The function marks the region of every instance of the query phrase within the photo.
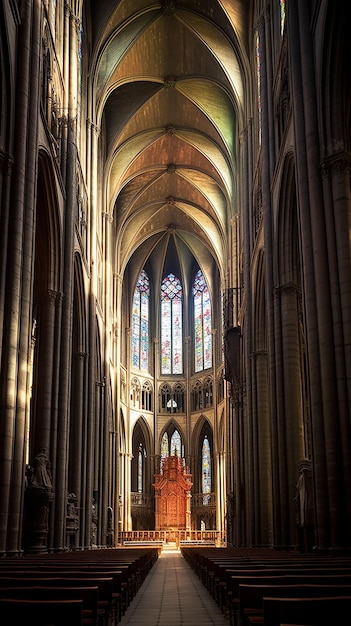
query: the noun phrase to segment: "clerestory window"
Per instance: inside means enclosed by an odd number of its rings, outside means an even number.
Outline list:
[[[141,370],[148,371],[149,361],[149,301],[150,293],[149,280],[146,272],[142,270],[139,277],[134,293],[132,313],[132,366]]]
[[[200,270],[196,273],[193,285],[194,326],[195,358],[195,372],[212,367],[212,329],[211,306],[210,296],[208,287],[202,271]]]
[[[284,31],[285,21],[285,0],[280,0],[280,19],[281,29],[281,33],[282,35]]]
[[[161,371],[162,375],[182,374],[183,368],[183,325],[182,316],[183,294],[181,282],[173,273],[169,273],[163,280],[161,286]]]

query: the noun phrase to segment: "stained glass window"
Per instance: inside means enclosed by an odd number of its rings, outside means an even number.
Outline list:
[[[210,445],[207,436],[205,436],[203,441],[202,450],[202,486],[203,500],[203,504],[208,504],[210,499],[210,495],[212,486],[211,475],[211,454]]]
[[[212,336],[211,305],[208,287],[202,272],[199,270],[196,275],[193,286],[194,319],[195,361],[195,371],[198,372],[207,368],[212,367]]]
[[[179,432],[175,430],[171,438],[171,443],[170,447],[171,451],[171,456],[176,456],[181,457],[182,455],[181,442],[181,438]]]
[[[283,34],[285,22],[285,0],[280,0],[280,14],[281,30],[281,34]]]
[[[161,443],[161,459],[165,459],[164,458],[169,456],[169,443],[168,436],[167,432],[165,432],[162,438]]]
[[[170,438],[170,433],[166,431],[163,435],[161,442],[161,460],[169,456],[177,456],[182,458],[183,454],[182,447],[182,440],[179,432],[176,428]]]
[[[172,272],[163,279],[161,286],[161,374],[181,374],[183,370],[182,328],[182,286],[180,280]]]
[[[148,276],[144,270],[141,271],[134,294],[132,312],[132,366],[139,369],[146,371],[148,370],[149,356],[149,300],[150,292]]]

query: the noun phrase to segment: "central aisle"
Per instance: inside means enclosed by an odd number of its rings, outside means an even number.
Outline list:
[[[170,551],[164,550],[131,603],[121,621],[120,625],[146,626],[229,626],[229,621],[223,614],[215,602],[179,551]]]

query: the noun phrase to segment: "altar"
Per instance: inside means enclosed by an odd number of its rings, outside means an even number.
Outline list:
[[[163,459],[161,464],[160,473],[155,475],[155,515],[156,513],[155,526],[156,530],[167,530],[171,532],[178,530],[190,530],[191,520],[191,507],[190,502],[191,496],[190,492],[192,487],[191,476],[188,468],[184,466],[183,461],[179,456],[170,456]]]

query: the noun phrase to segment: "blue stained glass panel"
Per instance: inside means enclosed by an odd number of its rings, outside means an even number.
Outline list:
[[[183,339],[182,316],[182,288],[180,280],[171,272],[163,280],[161,286],[161,374],[181,374],[183,370]]]
[[[210,294],[203,274],[200,269],[195,276],[193,287],[194,324],[195,354],[195,371],[198,372],[212,366],[212,328],[211,309]]]
[[[139,276],[138,282],[134,294],[132,308],[132,319],[131,358],[133,367],[147,371],[149,364],[149,297],[150,293],[148,276],[143,269]]]

